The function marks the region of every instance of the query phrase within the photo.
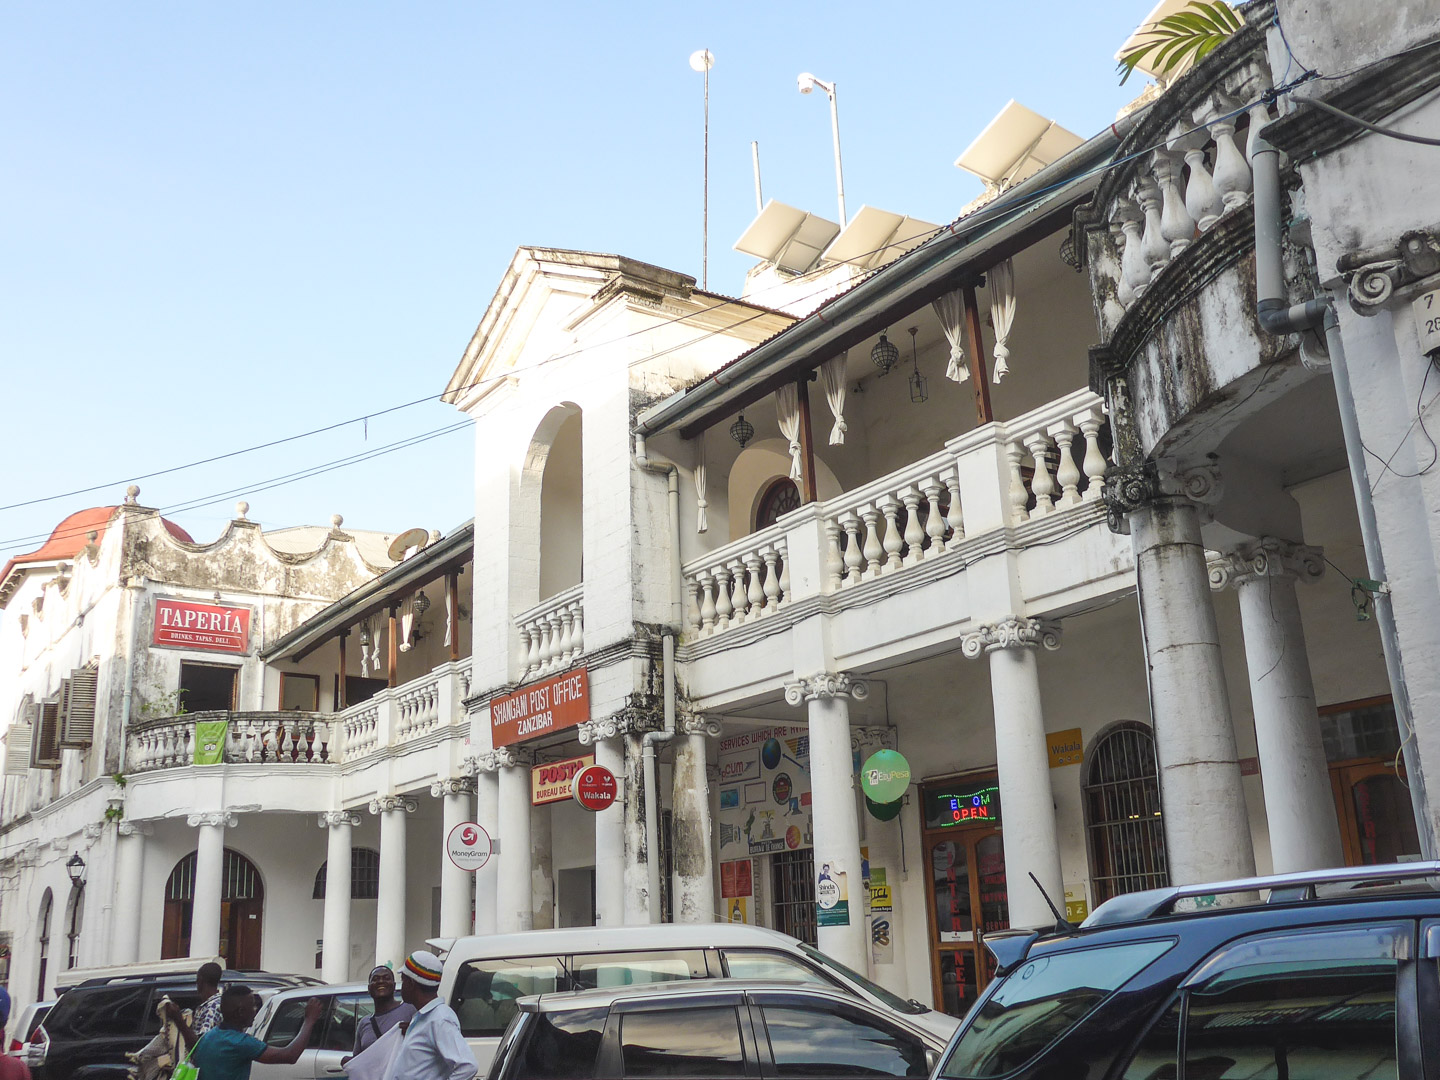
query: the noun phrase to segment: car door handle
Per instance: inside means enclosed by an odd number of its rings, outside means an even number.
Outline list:
[[[336,1065],[325,1069],[325,1073],[335,1075],[343,1074],[347,1071],[344,1066]]]

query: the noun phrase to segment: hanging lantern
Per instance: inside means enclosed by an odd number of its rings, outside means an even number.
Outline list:
[[[754,427],[746,421],[742,412],[729,430],[730,437],[743,449],[754,434]]]
[[[871,354],[872,361],[879,370],[881,376],[886,374],[898,363],[899,353],[898,348],[888,340],[887,332],[882,331],[879,340],[872,349]]]
[[[431,601],[422,589],[415,597],[413,603],[413,612],[417,618],[423,615],[431,605]]]
[[[913,403],[922,403],[928,399],[927,380],[918,370],[918,356],[916,350],[916,341],[917,327],[912,327],[908,329],[912,339],[912,354],[913,374],[909,377],[910,397]]]

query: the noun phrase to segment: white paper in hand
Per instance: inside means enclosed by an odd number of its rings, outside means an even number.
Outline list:
[[[350,1080],[384,1080],[402,1044],[401,1026],[397,1024],[386,1031],[372,1044],[349,1061],[345,1071]]]

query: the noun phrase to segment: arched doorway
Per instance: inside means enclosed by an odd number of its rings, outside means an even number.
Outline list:
[[[228,968],[240,970],[259,970],[261,966],[261,940],[263,921],[263,884],[255,865],[242,855],[227,848],[223,857],[220,953]],[[189,956],[192,925],[196,854],[192,852],[181,859],[173,869],[166,886],[161,958],[165,959]]]
[[[83,900],[85,887],[82,882],[72,886],[68,904],[66,921],[67,953],[66,970],[74,969],[77,965],[79,941],[83,923]]]
[[[765,487],[756,505],[754,529],[759,531],[775,523],[780,516],[798,508],[802,505],[800,493],[795,483],[786,475],[775,479]]]
[[[1095,907],[1116,895],[1169,885],[1168,868],[1153,735],[1145,724],[1127,721],[1110,726],[1094,741],[1086,753],[1083,801]]]
[[[47,1000],[46,987],[51,918],[53,907],[53,892],[47,888],[42,896],[39,912],[38,963],[38,979],[36,997],[37,1002]]]

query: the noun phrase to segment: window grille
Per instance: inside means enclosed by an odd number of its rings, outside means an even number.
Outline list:
[[[377,850],[355,847],[351,849],[351,900],[377,900],[380,872],[380,856]],[[328,865],[328,860],[321,864],[315,879],[312,895],[313,899],[322,900],[326,898]]]
[[[776,853],[771,858],[774,929],[814,946],[818,944],[813,849],[806,848]]]
[[[263,886],[257,869],[247,858],[227,848],[224,852],[222,876],[222,901],[246,900],[263,898]],[[166,888],[166,901],[193,902],[196,864],[196,854],[192,852],[178,862],[168,880]]]
[[[1145,725],[1126,721],[1109,729],[1091,746],[1085,766],[1084,807],[1089,844],[1095,905],[1123,893],[1166,886],[1169,882],[1153,735]]]

